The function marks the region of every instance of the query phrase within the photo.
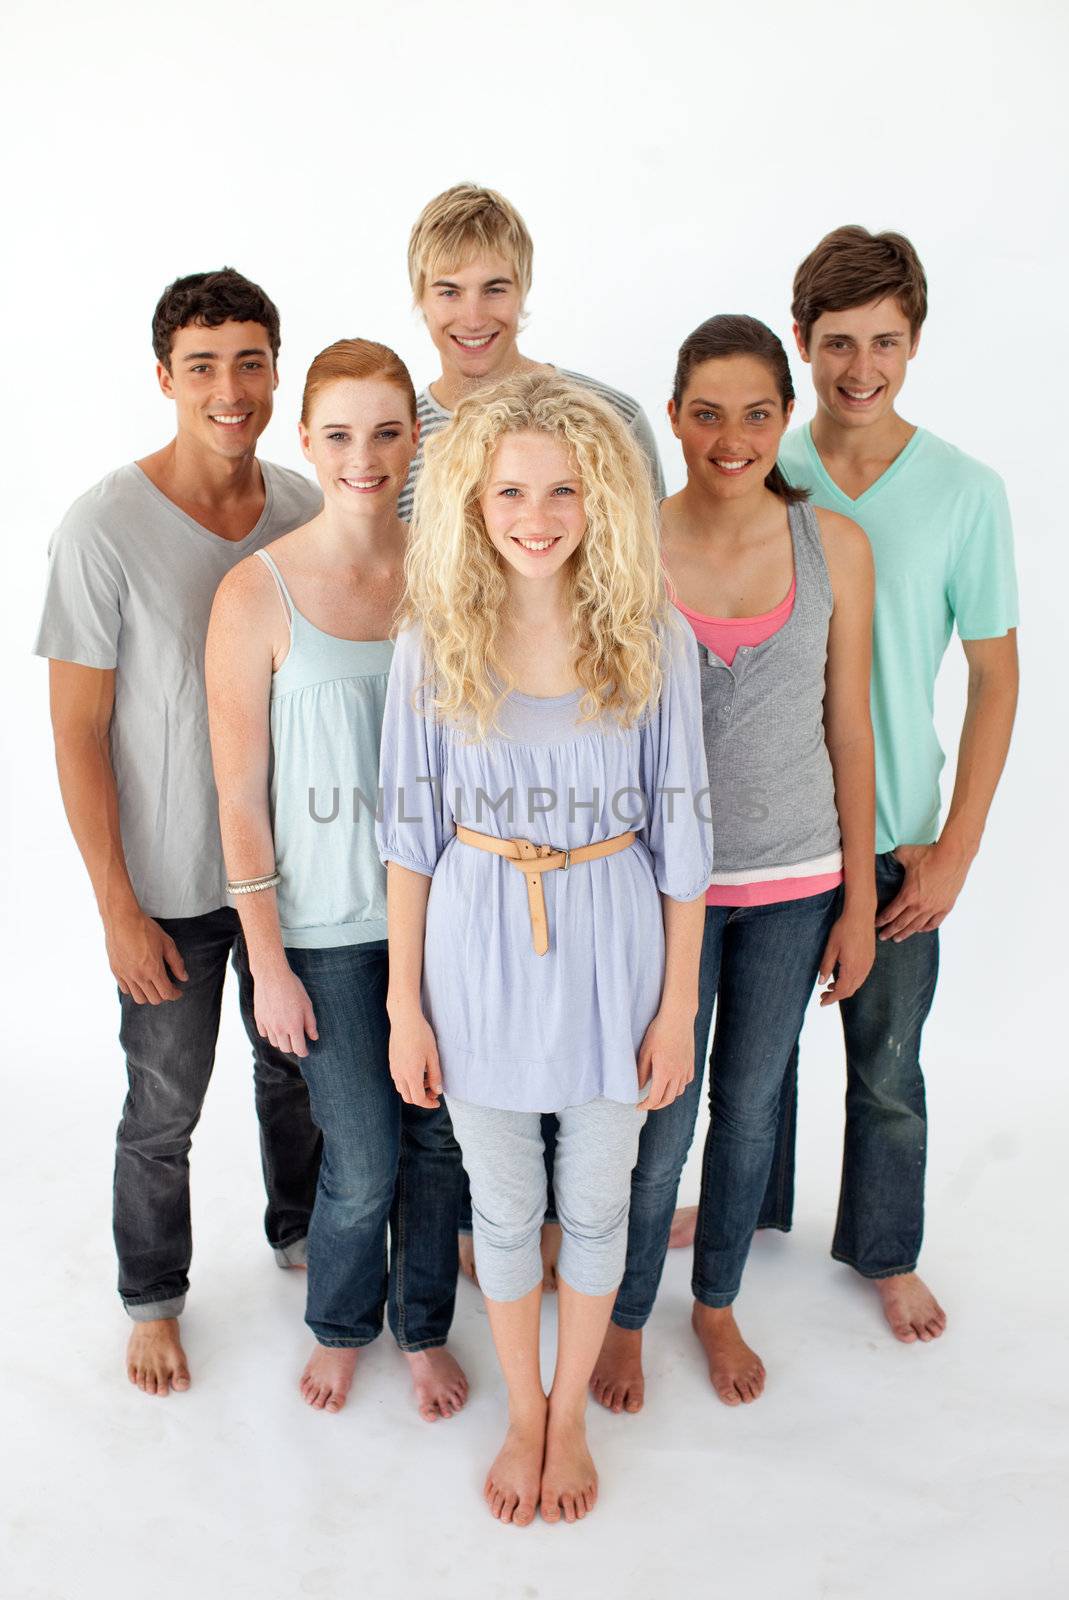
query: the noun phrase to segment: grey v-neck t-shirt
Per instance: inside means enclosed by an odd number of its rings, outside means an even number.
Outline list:
[[[204,675],[205,640],[213,598],[221,579],[239,560],[315,516],[323,505],[319,487],[297,472],[261,461],[267,498],[259,522],[243,540],[230,542],[200,525],[160,492],[136,464],[123,465],[79,498],[67,513],[49,543],[49,569],[43,612],[33,650],[39,656],[117,671],[109,748],[117,786],[123,850],[134,891],[143,910],[152,917],[182,918],[202,915],[228,903],[210,748]]]

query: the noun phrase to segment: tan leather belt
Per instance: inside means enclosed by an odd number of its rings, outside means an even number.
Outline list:
[[[534,951],[541,956],[548,952],[549,939],[542,876],[546,872],[561,869],[567,870],[571,865],[604,858],[629,848],[637,836],[633,830],[603,841],[569,850],[556,848],[547,844],[537,844],[522,838],[507,839],[488,835],[457,825],[456,836],[461,843],[494,853],[505,858],[524,875],[527,888]]]

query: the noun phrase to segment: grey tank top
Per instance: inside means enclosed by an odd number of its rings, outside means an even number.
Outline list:
[[[272,572],[290,622],[290,651],[272,679],[270,709],[271,746],[270,799],[276,863],[282,879],[277,891],[284,946],[303,948],[337,947],[387,938],[385,873],[375,845],[380,743],[387,682],[394,648],[392,641],[350,641],[317,629],[295,606],[279,570],[265,549],[255,552]]]
[[[788,506],[795,575],[795,600],[784,626],[759,645],[739,647],[730,668],[715,651],[699,644],[704,732],[714,826],[714,884],[735,884],[775,877],[791,878],[835,871],[841,866],[840,836],[831,764],[825,741],[823,715],[828,628],[833,608],[832,591],[816,516],[807,502]]]

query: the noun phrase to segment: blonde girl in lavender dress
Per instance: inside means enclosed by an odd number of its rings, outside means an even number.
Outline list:
[[[509,1399],[509,1429],[485,1482],[491,1514],[518,1524],[583,1518],[595,1505],[598,1477],[584,1435],[587,1387],[624,1266],[631,1171],[645,1117],[674,1102],[692,1076],[698,962],[712,854],[696,640],[667,600],[659,561],[657,517],[645,460],[623,423],[606,404],[555,375],[520,375],[462,401],[449,428],[428,442],[406,565],[407,607],[391,667],[382,738],[380,852],[388,864],[390,1068],[409,1104],[435,1106],[443,1090],[471,1182],[476,1262]],[[553,1177],[561,1228],[558,1360],[548,1397],[538,1371],[542,1270],[539,1242],[547,1192],[540,1115],[556,1112],[560,1127]]]

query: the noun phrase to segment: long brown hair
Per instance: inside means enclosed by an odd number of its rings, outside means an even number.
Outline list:
[[[685,390],[693,370],[704,362],[743,355],[755,357],[765,364],[776,387],[784,412],[795,396],[788,359],[781,341],[765,324],[750,316],[738,314],[722,314],[706,320],[686,338],[679,350],[673,388],[673,401],[678,414],[681,407]],[[789,504],[807,500],[809,490],[791,486],[776,464],[765,478],[765,487]]]

